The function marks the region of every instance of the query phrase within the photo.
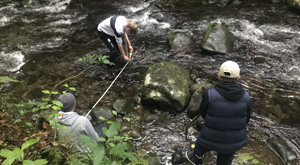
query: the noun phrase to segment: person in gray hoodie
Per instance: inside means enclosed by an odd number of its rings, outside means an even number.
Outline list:
[[[102,132],[98,134],[95,130],[90,121],[86,117],[79,115],[78,114],[78,113],[74,111],[76,106],[76,100],[74,95],[70,93],[66,93],[59,96],[58,99],[63,105],[60,112],[59,112],[61,115],[55,118],[55,121],[59,123],[60,127],[57,131],[58,136],[59,140],[70,140],[71,142],[75,142],[80,134],[86,135],[90,137],[96,142],[99,143],[99,135],[102,136],[101,134]],[[63,126],[67,127],[66,128],[66,129],[62,127]]]

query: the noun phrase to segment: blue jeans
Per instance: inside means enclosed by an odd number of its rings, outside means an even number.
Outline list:
[[[217,153],[217,165],[231,165],[232,161],[234,157],[235,152],[231,153]],[[201,145],[197,143],[196,144],[194,149],[194,153],[193,154],[195,159],[197,159],[197,157],[202,157],[209,151],[211,150],[207,148],[206,147]],[[198,163],[201,164],[202,162],[203,161],[198,159]]]

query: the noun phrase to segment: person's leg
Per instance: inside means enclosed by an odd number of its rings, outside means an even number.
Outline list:
[[[193,164],[197,164],[195,165],[201,164],[203,163],[203,159],[206,153],[206,152],[210,151],[209,149],[198,143],[197,142],[196,140],[196,144],[194,150],[191,154],[187,155],[187,159]]]
[[[227,154],[223,153],[218,153],[217,156],[217,165],[231,165],[232,161],[234,157],[234,154],[236,153],[225,153]]]
[[[115,51],[114,50],[114,46],[111,42],[111,39],[109,39],[113,36],[110,36],[101,31],[98,31],[98,35],[99,37],[103,42],[109,50],[111,52]]]
[[[104,123],[102,123],[100,124],[95,127],[94,128],[100,139],[100,137],[102,137],[106,138],[104,134],[103,133],[102,127],[103,129],[104,127],[108,128],[108,125]]]

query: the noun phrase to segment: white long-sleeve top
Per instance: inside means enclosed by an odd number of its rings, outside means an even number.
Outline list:
[[[122,37],[116,37],[114,31],[110,25],[110,21],[111,17],[110,17],[106,19],[105,20],[98,24],[97,30],[100,31],[101,31],[111,36],[114,36],[118,45],[121,46],[122,46]],[[128,19],[123,16],[119,16],[116,18],[115,25],[116,32],[122,36],[126,33],[125,28],[126,25],[128,21],[126,20]]]

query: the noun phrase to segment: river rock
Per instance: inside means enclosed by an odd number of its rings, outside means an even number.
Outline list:
[[[298,0],[287,0],[288,3],[290,7],[293,7],[291,8],[296,9],[299,13],[300,11],[300,1]]]
[[[171,160],[172,164],[181,164],[185,162],[186,160],[185,156],[183,155],[181,150],[178,148],[176,148],[174,153],[172,155],[172,159]]]
[[[186,33],[182,32],[173,32],[169,34],[168,39],[169,44],[172,49],[175,49],[182,48],[190,46],[194,44],[194,42],[190,36]]]
[[[233,1],[231,0],[202,0],[202,3],[205,4],[215,4],[223,6],[225,6]]]
[[[209,84],[203,81],[202,83],[201,81],[197,83],[192,85],[190,91],[193,92],[192,95],[192,96],[187,108],[187,116],[192,119],[196,116],[200,114],[200,106],[202,99],[203,92],[208,89],[212,87],[212,84]],[[196,87],[197,87],[196,91],[195,89]],[[195,92],[194,91],[195,90]]]
[[[276,153],[278,153],[284,162],[284,164],[292,164],[296,161],[297,157],[296,153],[294,152],[282,138],[277,137],[275,138],[270,139],[267,141],[269,145],[273,148]]]
[[[144,78],[141,90],[141,101],[142,105],[147,105],[152,107],[159,108],[165,110],[173,110],[177,112],[181,112],[187,105],[190,98],[189,86],[190,86],[192,82],[190,79],[190,74],[188,70],[183,67],[173,63],[169,62],[160,62],[149,67]]]
[[[128,97],[128,98],[121,99],[117,99],[114,103],[113,106],[116,111],[120,114],[124,115],[131,112],[134,108],[135,104],[135,100],[132,98]]]
[[[100,121],[98,120],[100,116],[101,117],[102,117],[106,119],[107,120],[108,120],[114,117],[114,115],[112,113],[112,107],[106,106],[103,106],[99,107],[95,107],[92,111],[91,116],[93,120]]]
[[[233,51],[234,43],[237,39],[225,26],[220,23],[211,23],[208,28],[205,35],[204,40],[202,44],[202,49],[205,51],[215,54],[228,54]]]

